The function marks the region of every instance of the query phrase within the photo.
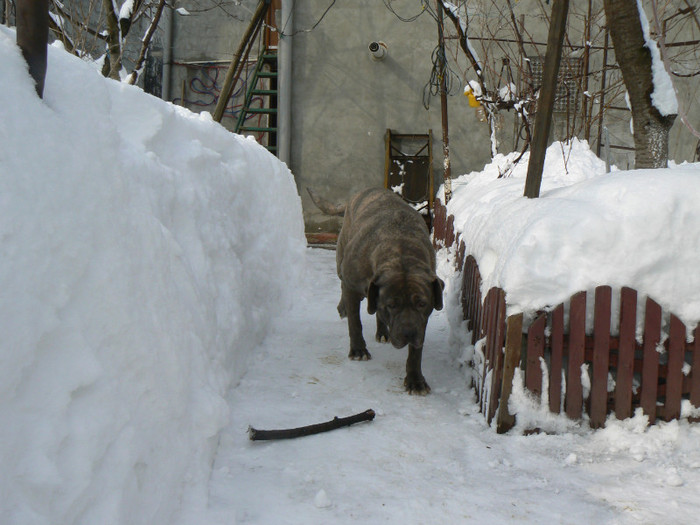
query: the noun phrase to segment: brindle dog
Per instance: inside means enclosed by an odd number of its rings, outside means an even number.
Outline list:
[[[395,348],[409,347],[406,368],[405,389],[412,394],[426,394],[431,390],[421,371],[422,351],[427,321],[434,308],[440,310],[443,306],[442,295],[444,283],[435,273],[435,254],[426,225],[421,215],[396,194],[386,189],[369,189],[356,194],[346,206],[344,222],[337,243],[337,270],[341,283],[341,298],[337,309],[342,319],[347,317],[350,340],[350,359],[367,360],[371,358],[362,334],[360,315],[360,303],[366,296],[369,314],[376,314],[377,323],[376,340],[382,342],[391,342]]]

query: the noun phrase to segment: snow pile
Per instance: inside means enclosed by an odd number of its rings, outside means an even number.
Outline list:
[[[44,102],[38,100],[12,31],[0,27],[0,249],[0,464],[0,520],[3,524],[54,523],[146,524],[192,522],[192,513],[202,512],[219,430],[226,425],[231,411],[223,396],[245,369],[247,357],[268,331],[270,319],[290,304],[290,295],[303,264],[304,242],[300,200],[288,169],[256,143],[230,134],[211,120],[150,97],[136,88],[103,79],[93,68],[61,50],[50,49]]]
[[[505,289],[509,313],[530,312],[555,306],[580,290],[592,291],[598,285],[629,286],[653,298],[692,328],[700,321],[700,273],[696,270],[700,256],[700,164],[685,164],[666,169],[605,173],[605,164],[592,153],[585,142],[575,140],[569,144],[553,143],[547,151],[540,199],[528,199],[522,196],[527,168],[528,154],[513,168],[517,154],[499,155],[483,171],[461,176],[453,182],[453,196],[447,207],[448,213],[455,216],[455,230],[461,233],[467,252],[476,258],[483,279],[482,293],[495,286]]]

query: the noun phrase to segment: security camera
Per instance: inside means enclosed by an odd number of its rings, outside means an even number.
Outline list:
[[[387,46],[384,42],[378,41],[373,41],[368,46],[371,56],[372,60],[382,60],[387,55],[388,51]]]

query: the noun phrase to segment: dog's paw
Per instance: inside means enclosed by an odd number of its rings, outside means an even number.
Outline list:
[[[377,326],[375,338],[377,342],[382,343],[389,343],[389,331],[386,325],[378,320],[377,322]]]
[[[425,379],[422,376],[417,378],[413,377],[413,378],[406,377],[404,381],[404,385],[407,392],[411,395],[427,395],[431,390]]]
[[[345,306],[342,300],[342,298],[337,307],[337,309],[338,313],[341,319],[347,318],[347,314]]]
[[[371,355],[366,348],[360,349],[354,349],[352,347],[348,356],[352,360],[366,361],[371,359]]]

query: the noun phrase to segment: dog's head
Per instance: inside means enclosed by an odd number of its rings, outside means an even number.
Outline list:
[[[388,328],[390,341],[394,347],[401,348],[409,344],[418,347],[422,347],[428,318],[434,309],[441,310],[443,306],[442,294],[445,283],[432,272],[425,272],[405,275],[376,277],[370,283],[367,290],[368,312],[376,315]]]

